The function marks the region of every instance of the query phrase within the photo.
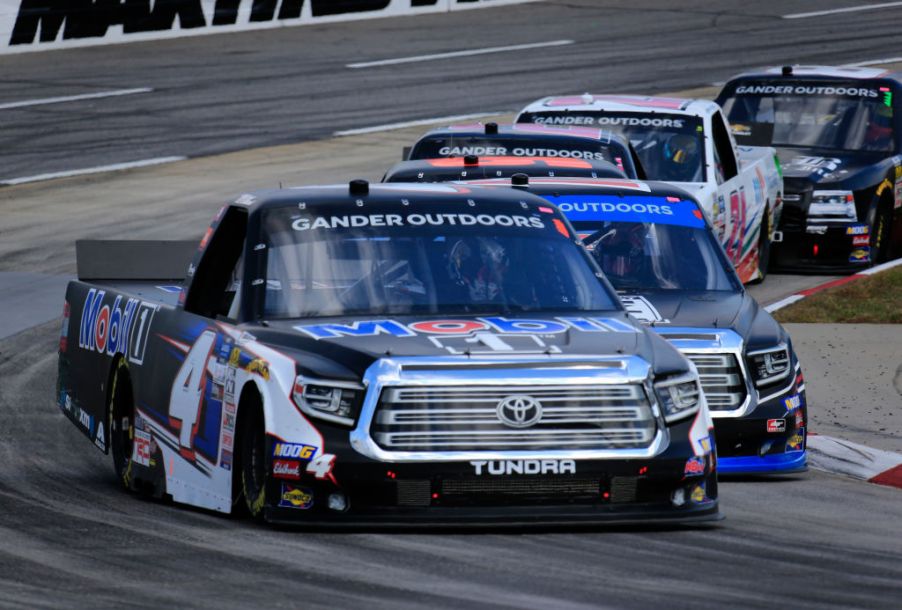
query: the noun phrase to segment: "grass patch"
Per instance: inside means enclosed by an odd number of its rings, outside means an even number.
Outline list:
[[[776,319],[782,323],[902,323],[902,265],[856,280],[844,285],[822,291],[775,312]]]

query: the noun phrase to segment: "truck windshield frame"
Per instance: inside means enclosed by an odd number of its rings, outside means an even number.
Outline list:
[[[647,179],[674,182],[705,182],[707,177],[703,118],[697,116],[677,114],[598,110],[554,110],[525,112],[520,115],[518,122],[543,124],[547,126],[564,126],[575,125],[608,129],[620,134],[630,140],[642,165]]]
[[[297,319],[326,317],[392,315],[460,315],[492,313],[571,313],[622,309],[617,298],[563,216],[551,207],[524,203],[486,204],[463,201],[419,202],[415,205],[368,203],[364,206],[345,202],[321,205],[273,207],[261,211],[261,240],[266,246],[265,277],[253,282],[265,286],[262,313],[264,319]]]
[[[892,89],[888,86],[852,81],[802,81],[757,79],[752,81],[741,81],[724,96],[723,110],[739,143],[748,145],[811,149],[840,152],[891,153],[896,150],[896,118],[894,113]]]

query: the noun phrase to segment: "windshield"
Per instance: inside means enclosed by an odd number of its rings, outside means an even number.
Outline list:
[[[890,152],[894,150],[892,92],[888,87],[868,86],[855,81],[820,83],[807,81],[788,84],[783,79],[778,83],[765,81],[757,82],[742,82],[724,102],[723,107],[738,142],[748,145],[815,148],[839,151],[873,151]]]
[[[614,300],[599,278],[600,272],[582,248],[578,246],[562,218],[550,207],[481,205],[462,202],[419,204],[416,213],[399,206],[367,206],[366,210],[335,205],[303,211],[291,207],[265,210],[263,226],[269,244],[264,311],[266,318],[285,318],[388,314],[457,314],[499,312],[570,312],[617,309]]]
[[[629,169],[626,176],[635,178],[635,171],[632,167],[629,151],[618,141],[596,142],[583,138],[531,138],[519,136],[489,135],[475,135],[459,136],[442,134],[424,136],[411,150],[409,160],[414,160],[475,155],[480,157],[493,156],[575,158],[593,161],[608,161],[622,170]]]
[[[704,131],[702,120],[694,116],[589,110],[552,111],[522,113],[517,122],[532,122],[551,126],[567,124],[565,120],[579,120],[581,125],[592,125],[616,131],[629,139],[635,149],[646,175],[647,179],[677,182],[701,182],[705,181],[703,139]]]
[[[515,174],[524,173],[533,177],[626,178],[625,173],[610,163],[573,159],[522,157],[481,157],[477,165],[467,165],[461,158],[441,158],[402,162],[393,167],[383,178],[383,182],[434,182],[465,181],[496,178],[508,178]]]
[[[728,264],[718,243],[708,230],[703,215],[694,202],[671,197],[649,196],[618,197],[612,196],[563,196],[549,197],[567,216],[608,279],[618,291],[631,292],[666,290],[697,291],[737,291],[739,286],[727,270]]]

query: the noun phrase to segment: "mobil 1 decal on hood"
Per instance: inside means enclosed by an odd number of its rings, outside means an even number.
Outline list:
[[[599,346],[610,341],[613,350],[624,345],[624,338],[629,336],[631,346],[640,330],[621,314],[610,312],[608,316],[588,313],[581,315],[526,318],[494,315],[490,316],[425,319],[396,319],[388,318],[346,321],[324,321],[314,324],[295,325],[293,328],[304,336],[319,341],[340,342],[344,346],[374,353],[389,351],[394,355],[435,355],[439,353],[455,355],[588,354],[606,353]]]

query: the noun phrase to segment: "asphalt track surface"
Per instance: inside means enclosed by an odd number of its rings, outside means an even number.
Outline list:
[[[0,607],[413,607],[808,607],[897,607],[902,594],[902,498],[899,491],[814,472],[778,480],[742,480],[721,484],[723,522],[709,528],[458,532],[289,532],[163,503],[145,501],[118,491],[110,463],[58,411],[53,402],[58,324],[55,319],[0,340]],[[109,100],[0,112],[0,179],[168,155],[198,155],[326,137],[335,130],[483,110],[510,110],[545,93],[585,90],[669,91],[706,86],[753,62],[845,62],[901,55],[896,25],[901,9],[784,22],[773,16],[812,9],[803,2],[689,4],[675,11],[662,2],[639,2],[624,10],[611,3],[567,2],[468,12],[444,20],[423,17],[0,58],[0,103],[116,88],[153,86],[154,94]],[[146,170],[0,188],[0,271],[53,277],[74,272],[72,243],[77,237],[176,238],[198,236],[220,202],[240,188],[268,186],[281,177],[292,184],[360,176],[376,178],[414,133],[407,130],[237,153]],[[578,44],[558,49],[343,72],[345,62],[548,40],[573,38]],[[813,279],[777,275],[765,281],[757,298],[771,301]],[[10,316],[10,294],[0,295],[2,317]],[[819,1],[817,10],[845,4]]]

